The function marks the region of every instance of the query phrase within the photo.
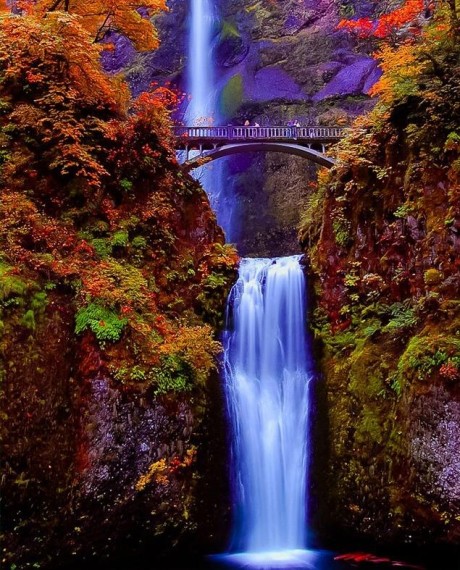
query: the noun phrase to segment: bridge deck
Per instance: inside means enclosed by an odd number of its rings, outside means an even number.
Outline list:
[[[346,129],[342,127],[331,127],[309,126],[296,127],[292,126],[272,126],[266,127],[244,126],[226,126],[200,127],[179,126],[174,128],[174,133],[178,139],[178,146],[183,148],[192,144],[200,143],[218,145],[233,142],[282,142],[293,141],[309,143],[317,142],[322,143],[332,143],[338,141],[344,136]]]

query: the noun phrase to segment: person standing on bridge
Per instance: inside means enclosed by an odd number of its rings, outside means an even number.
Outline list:
[[[294,140],[297,140],[297,128],[300,127],[300,123],[298,119],[296,119],[293,123],[292,136]]]

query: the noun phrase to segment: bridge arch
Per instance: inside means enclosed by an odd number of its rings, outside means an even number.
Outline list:
[[[308,147],[293,143],[283,142],[236,142],[232,144],[226,144],[201,153],[197,156],[184,162],[182,166],[189,171],[200,166],[201,159],[206,158],[212,161],[222,157],[228,156],[241,153],[262,151],[267,152],[276,152],[285,153],[298,156],[309,160],[317,164],[330,168],[336,163],[333,159],[320,152]]]

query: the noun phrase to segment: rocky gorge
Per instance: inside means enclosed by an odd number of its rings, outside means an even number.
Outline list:
[[[340,531],[387,542],[430,542],[458,543],[458,468],[453,450],[458,450],[458,392],[456,388],[458,348],[457,300],[460,287],[458,261],[458,177],[455,164],[457,147],[447,141],[454,138],[459,118],[455,86],[458,79],[458,53],[448,55],[454,70],[451,86],[446,87],[445,108],[434,112],[440,127],[434,134],[427,110],[417,111],[417,100],[399,101],[378,125],[360,127],[338,152],[339,162],[329,182],[315,186],[317,168],[295,157],[269,153],[224,159],[225,194],[232,197],[238,226],[233,235],[241,255],[279,255],[298,251],[295,229],[299,224],[310,267],[315,308],[312,317],[324,387],[319,397],[325,400],[330,447],[324,459],[330,471],[327,489],[318,483],[318,494],[330,515],[324,534]],[[376,101],[368,93],[382,73],[371,53],[372,42],[356,41],[336,27],[341,17],[367,18],[377,8],[373,2],[313,3],[302,1],[240,3],[220,1],[213,42],[217,73],[216,98],[222,123],[242,124],[246,119],[259,124],[283,124],[295,118],[303,124],[348,124],[359,115],[370,112]],[[186,13],[171,3],[171,14],[162,15],[164,46],[151,56],[139,56],[127,66],[135,90],[145,81],[166,79],[181,88],[184,84],[184,61],[178,47],[177,16],[181,23],[178,30],[186,30]],[[434,160],[432,147],[449,149]],[[422,79],[437,82],[428,72]],[[317,521],[327,518],[321,510]]]
[[[124,35],[107,36],[114,48],[102,53],[103,74],[95,48],[83,44],[95,61],[85,71],[94,80],[91,89],[73,69],[74,61],[58,41],[63,29],[26,24],[19,35],[12,23],[0,36],[1,94],[0,362],[2,431],[3,563],[10,568],[69,568],[93,564],[147,565],[176,553],[188,557],[225,548],[230,522],[228,451],[223,396],[217,369],[226,298],[235,279],[238,254],[226,241],[200,185],[177,166],[171,132],[171,113],[180,120],[185,108],[167,88],[146,99],[152,81],[186,91],[187,2],[169,0],[169,11],[152,16],[162,41],[158,50],[137,51]],[[460,68],[458,42],[431,28],[414,55],[424,61],[420,69],[403,62],[413,75],[380,84],[380,94],[368,95],[384,69],[371,55],[374,40],[354,37],[336,25],[344,17],[373,18],[378,2],[309,0],[257,1],[217,0],[213,38],[219,123],[283,124],[294,118],[305,124],[350,125],[359,116],[348,136],[333,150],[337,165],[328,173],[297,157],[267,153],[223,159],[221,176],[234,221],[232,238],[240,255],[271,256],[304,252],[310,304],[309,324],[316,360],[315,411],[312,423],[315,457],[312,462],[311,523],[320,545],[351,544],[441,546],[456,552],[460,543],[460,307],[459,130],[460,118]],[[123,71],[136,104],[125,102],[130,98],[116,74]],[[85,136],[73,132],[75,124],[84,124]],[[60,128],[50,133],[48,117]]]

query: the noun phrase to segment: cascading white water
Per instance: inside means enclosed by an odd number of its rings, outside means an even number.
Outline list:
[[[298,550],[306,547],[306,518],[308,385],[311,378],[311,365],[305,327],[305,282],[299,256],[271,259],[242,259],[238,279],[229,298],[228,316],[229,328],[224,339],[226,392],[233,433],[234,486],[236,494],[235,531],[234,542],[237,550],[249,553]]]
[[[191,0],[191,15],[188,54],[188,88],[191,98],[190,102],[187,108],[185,119],[188,125],[208,125],[212,123],[214,112],[214,97],[213,64],[211,44],[211,37],[214,20],[213,6],[210,0]]]
[[[185,114],[184,120],[187,125],[200,126],[210,126],[219,124],[220,118],[218,110],[216,81],[214,75],[214,67],[212,43],[213,29],[217,22],[217,16],[213,2],[209,0],[190,0],[190,32],[189,36],[187,68],[188,82],[187,89],[190,96],[190,101]],[[197,169],[192,173],[201,183],[208,194],[212,208],[216,214],[218,222],[224,231],[228,240],[232,240],[232,233],[233,202],[228,195],[228,184],[223,179],[223,163],[218,161],[210,165]]]
[[[276,558],[285,566],[287,553],[297,563],[303,566],[312,559],[303,552],[306,541],[306,503],[308,383],[311,376],[305,329],[305,284],[299,256],[273,259],[244,259],[240,267],[240,277],[229,298],[229,311],[234,329],[226,334],[224,375],[234,440],[234,469],[236,498],[235,545],[239,551],[253,555],[270,552],[270,568],[273,561],[273,551],[277,551]],[[188,68],[190,101],[185,118],[187,124],[206,125],[217,119],[215,90],[213,83],[211,38],[215,17],[211,0],[191,0],[191,14]],[[231,230],[231,206],[222,196],[223,185],[219,184],[219,168],[214,165],[214,170],[196,173],[205,187],[219,222],[229,237]]]

